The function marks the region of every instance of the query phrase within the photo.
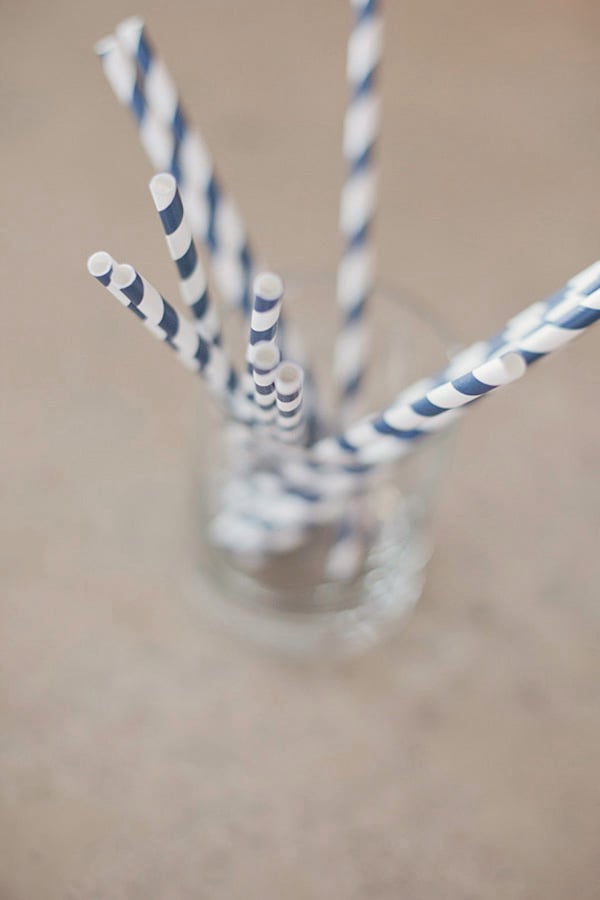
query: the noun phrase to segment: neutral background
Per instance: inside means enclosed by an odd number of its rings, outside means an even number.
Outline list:
[[[599,552],[600,508],[598,396],[600,333],[592,333],[468,416],[437,519],[438,548],[422,603],[401,635],[368,657],[326,673],[277,662],[213,629],[179,588],[193,561],[186,535],[187,459],[197,385],[85,275],[85,257],[99,247],[135,261],[168,291],[174,282],[147,191],[148,169],[127,114],[116,105],[91,50],[127,13],[143,12],[249,221],[256,243],[277,267],[335,265],[344,48],[349,17],[346,2],[215,1],[125,4],[5,1],[1,14],[3,209],[2,265],[0,555],[1,559],[0,896],[3,900],[189,900],[228,898],[473,900],[593,899],[600,882]],[[527,303],[550,292],[599,255],[600,8],[596,0],[416,0],[388,5],[384,84],[383,197],[378,233],[382,277],[418,288],[466,341],[484,336]]]

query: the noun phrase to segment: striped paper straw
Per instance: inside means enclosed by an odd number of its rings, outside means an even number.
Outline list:
[[[515,380],[524,374],[526,367],[525,361],[519,353],[513,352],[487,361],[470,372],[433,388],[420,397],[408,403],[401,399],[387,407],[381,414],[366,419],[351,427],[340,438],[328,438],[314,446],[315,457],[325,460],[338,458],[346,454],[356,455],[361,462],[370,463],[383,461],[379,452],[382,437],[410,441],[440,427],[441,423],[436,422],[437,417],[461,407],[494,390]]]
[[[303,399],[303,391],[304,373],[300,366],[291,362],[285,362],[278,367],[275,374],[275,383],[277,414],[277,419],[279,428],[278,433],[282,440],[287,443],[300,443],[304,434]]]
[[[202,238],[210,253],[213,272],[218,289],[228,303],[249,313],[252,257],[245,226],[237,208],[217,177],[211,153],[198,130],[192,127],[184,110],[174,81],[164,62],[156,53],[143,20],[138,17],[132,17],[120,23],[116,29],[117,39],[137,65],[137,94],[143,96],[145,114],[157,119],[172,137],[171,155],[168,164],[158,167],[170,171],[177,180],[185,200],[195,235]],[[133,111],[139,125],[140,119],[132,105],[132,94],[126,103]]]
[[[251,550],[265,556],[290,550],[302,543],[312,528],[339,520],[344,516],[347,520],[348,504],[366,488],[373,475],[368,469],[345,471],[340,467],[307,462],[306,458],[286,455],[280,458],[281,466],[278,471],[249,473],[229,484],[223,494],[218,543],[234,553],[245,554]],[[343,561],[341,552],[336,552],[331,564],[330,578],[342,577],[342,566],[345,572],[344,578],[351,578],[348,556]],[[361,532],[361,538],[366,537],[364,527]]]
[[[284,288],[282,279],[276,273],[265,272],[256,276],[253,285],[253,300],[250,325],[250,332],[246,352],[247,376],[245,380],[245,385],[247,396],[253,396],[254,392],[252,373],[254,346],[259,343],[267,343],[274,344],[281,312],[281,306]]]
[[[90,255],[87,266],[90,273],[124,306],[130,309],[156,337],[168,344],[176,353],[178,359],[187,369],[200,372],[222,408],[242,421],[251,422],[251,411],[239,389],[236,376],[222,350],[219,346],[206,342],[190,323],[183,319],[152,285],[129,264],[117,264],[108,253],[101,251]]]
[[[169,169],[173,155],[174,141],[173,135],[149,107],[138,83],[136,65],[115,38],[107,37],[98,42],[94,48],[101,62],[104,74],[118,101],[129,108],[134,118],[138,131],[140,142],[153,167],[159,171]]]
[[[367,338],[364,315],[366,302],[372,290],[374,277],[374,262],[370,234],[377,198],[376,174],[374,164],[374,148],[379,129],[380,103],[375,87],[376,71],[381,58],[382,40],[382,25],[378,0],[352,0],[354,23],[348,44],[347,59],[347,74],[351,96],[344,123],[343,152],[347,168],[346,179],[340,196],[340,228],[345,245],[338,270],[337,298],[343,320],[335,347],[334,366],[342,403],[342,420],[347,419],[363,376],[366,360]]]
[[[153,177],[149,185],[151,194],[163,228],[169,253],[177,268],[180,293],[184,302],[191,310],[194,316],[197,330],[206,341],[219,344],[221,340],[221,326],[217,310],[211,301],[205,272],[199,259],[198,254],[175,178],[170,173],[162,173]]]
[[[117,26],[117,39],[111,36],[98,42],[95,48],[107,80],[119,102],[130,110],[134,118],[142,145],[154,169],[158,172],[169,171],[176,179],[182,195],[193,235],[204,242],[210,256],[211,268],[218,290],[228,304],[251,316],[251,288],[254,263],[244,223],[234,202],[218,180],[211,154],[197,129],[191,126],[183,110],[175,84],[164,63],[155,52],[142,19],[133,16]],[[310,385],[310,375],[300,336],[289,326],[281,318],[280,345],[286,357],[293,357],[304,366]]]
[[[226,510],[219,513],[211,524],[210,535],[214,544],[238,557],[244,557],[248,555],[258,556],[258,564],[271,555],[286,553],[298,547],[306,538],[306,529],[300,526],[280,526],[273,528],[249,515],[236,514]]]
[[[508,347],[519,351],[528,366],[572,341],[600,318],[600,288],[590,289],[590,293],[585,292],[574,296],[566,297],[553,308],[542,324],[527,335],[512,342]]]
[[[271,272],[265,272],[260,274],[255,278],[253,286],[253,304],[251,318],[248,358],[251,356],[251,347],[260,342],[275,342],[281,310],[281,306],[284,290],[283,282],[279,275]]]
[[[339,438],[322,440],[314,448],[317,458],[332,459],[350,455],[364,463],[371,464],[397,458],[402,454],[387,437],[397,438],[400,442],[410,442],[425,432],[445,427],[450,407],[444,400],[458,399],[465,386],[472,391],[471,378],[485,382],[490,374],[485,368],[517,353],[524,365],[528,366],[573,340],[600,318],[600,265],[596,272],[590,267],[569,283],[571,287],[559,300],[550,303],[546,316],[538,326],[504,345],[502,351],[506,356],[493,357],[472,371],[436,387],[412,403],[405,402],[405,393],[401,394],[399,400],[380,415],[353,426]],[[466,404],[476,398],[467,394]],[[459,393],[454,395],[450,387],[455,387]],[[455,403],[452,408],[456,408],[463,403]]]
[[[223,502],[229,516],[234,515],[248,523],[254,522],[258,530],[274,531],[278,528],[293,528],[297,531],[320,524],[326,524],[339,516],[344,506],[345,498],[333,494],[329,495],[315,490],[303,490],[290,486],[283,491],[280,478],[267,473],[260,472],[245,479],[245,492],[237,489],[234,501],[230,496]]]
[[[280,351],[274,343],[266,341],[261,341],[253,346],[252,361],[252,371],[254,386],[254,397],[258,422],[271,423],[275,420],[277,413],[275,379],[275,373],[280,361]]]
[[[555,310],[559,307],[564,311],[565,307],[576,303],[579,295],[589,295],[600,287],[600,261],[596,261],[574,276],[559,290],[545,298],[535,302],[515,315],[496,333],[490,338],[473,344],[456,354],[445,368],[432,378],[432,384],[439,384],[458,376],[495,355],[503,353],[517,341],[537,328],[548,318],[555,314]]]
[[[313,528],[339,520],[347,509],[347,493],[325,489],[320,490],[315,482],[310,489],[283,483],[281,478],[272,473],[266,479],[263,472],[247,477],[224,496],[222,509],[217,518],[219,523],[212,535],[219,544],[234,553],[254,552],[268,555],[286,552],[300,545]]]
[[[564,310],[573,303],[577,303],[577,298],[581,295],[588,296],[600,287],[600,260],[592,264],[568,280],[562,288],[546,298],[531,305],[510,319],[506,326],[496,335],[487,342],[489,355],[499,351],[513,342],[536,329],[546,319],[553,316],[559,307]]]

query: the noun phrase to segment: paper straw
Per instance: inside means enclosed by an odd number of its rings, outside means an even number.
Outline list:
[[[561,305],[556,307],[541,325],[529,334],[517,340],[513,341],[510,347],[518,351],[523,357],[528,366],[570,342],[581,334],[600,317],[600,289],[588,295],[580,295],[576,298],[566,298]]]
[[[282,554],[297,548],[306,538],[306,528],[296,526],[278,527],[273,529],[249,516],[233,514],[227,511],[222,511],[211,521],[210,536],[214,544],[239,557],[250,555],[265,558],[275,554]]]
[[[138,83],[136,65],[115,38],[107,37],[96,43],[95,50],[102,65],[104,74],[118,101],[129,108],[135,120],[141,144],[153,167],[160,172],[170,168],[175,144],[174,136],[148,105]]]
[[[256,276],[253,283],[253,298],[249,337],[246,352],[246,361],[247,373],[244,383],[247,396],[252,397],[254,393],[254,386],[252,376],[254,346],[259,343],[267,343],[274,344],[277,332],[281,311],[281,305],[284,288],[282,279],[274,273],[265,272]]]
[[[405,401],[405,393],[382,414],[353,426],[339,438],[325,440],[315,445],[315,456],[324,459],[332,459],[349,454],[368,465],[400,457],[399,448],[386,439],[391,436],[402,442],[411,441],[428,431],[445,427],[450,405],[443,401],[458,399],[466,384],[469,388],[472,377],[485,382],[490,376],[487,368],[505,357],[492,356],[487,362],[458,378],[437,386],[410,404]],[[503,345],[502,352],[508,356],[516,354],[521,357],[524,365],[528,366],[576,338],[600,317],[600,264],[597,269],[589,267],[569,282],[562,296],[548,304],[546,316],[538,326]],[[454,395],[451,387],[457,388],[458,393]],[[454,409],[463,403],[453,403]],[[467,396],[466,403],[474,399]]]
[[[277,274],[269,272],[260,273],[255,279],[253,286],[253,303],[250,327],[249,347],[260,342],[267,342],[271,343],[275,341],[280,314],[284,288],[282,279]]]
[[[280,351],[274,343],[265,340],[253,345],[252,360],[252,370],[257,418],[259,422],[270,423],[274,421],[277,414],[275,380],[275,373],[280,361]]]
[[[251,286],[255,265],[245,226],[236,205],[217,177],[211,153],[197,129],[191,126],[183,109],[175,83],[161,58],[156,54],[142,18],[132,17],[117,25],[117,39],[112,36],[97,42],[96,49],[106,77],[118,101],[130,110],[134,118],[142,145],[155,171],[171,173],[177,180],[194,237],[203,241],[210,256],[211,269],[219,292],[230,306],[239,310],[249,317],[251,312]],[[309,387],[311,377],[300,336],[281,317],[279,343],[286,358],[293,358],[304,366]],[[316,414],[311,403],[311,417]]]
[[[251,412],[238,386],[237,378],[221,348],[204,340],[189,322],[182,318],[154,287],[130,265],[117,264],[107,252],[100,251],[89,257],[87,266],[90,273],[124,306],[130,309],[156,337],[168,344],[176,353],[178,359],[185,367],[202,375],[219,404],[226,412],[243,421],[251,422]]]
[[[168,173],[160,173],[152,178],[149,185],[151,194],[162,224],[169,253],[177,268],[180,293],[184,302],[191,310],[194,316],[197,330],[205,340],[217,344],[221,342],[221,326],[217,310],[211,300],[205,272],[199,258],[180,194],[174,176]]]
[[[320,525],[328,524],[340,518],[347,509],[347,495],[342,492],[319,490],[318,481],[310,488],[303,489],[299,486],[285,483],[277,473],[260,473],[243,478],[223,496],[222,508],[215,521],[215,528],[210,530],[216,542],[233,553],[245,555],[250,552],[260,554],[269,555],[287,552],[302,544],[311,530]]]
[[[304,374],[302,368],[295,363],[285,362],[278,367],[275,374],[275,383],[278,429],[278,434],[285,443],[298,443],[302,440],[304,432],[303,405],[303,390]]]
[[[378,0],[352,0],[354,23],[348,44],[347,59],[347,74],[351,95],[344,123],[343,151],[347,172],[340,199],[340,225],[344,246],[337,277],[337,299],[342,319],[334,355],[335,374],[339,387],[342,406],[342,419],[347,421],[353,401],[362,381],[366,361],[367,335],[365,324],[365,305],[372,290],[374,277],[374,261],[370,238],[371,225],[377,201],[376,174],[374,164],[374,148],[379,129],[380,103],[375,84],[377,67],[380,61],[382,44],[382,26]]]
[[[535,302],[515,315],[496,333],[489,339],[477,342],[461,351],[450,360],[449,364],[432,378],[432,384],[438,384],[462,374],[495,355],[503,353],[517,341],[537,328],[550,316],[555,314],[555,310],[565,310],[565,303],[569,307],[577,303],[577,298],[581,295],[589,295],[600,287],[600,261],[596,261],[574,276],[559,290],[545,298]]]
[[[314,446],[315,457],[326,460],[338,458],[344,454],[356,455],[362,462],[372,463],[380,460],[378,453],[369,452],[369,445],[381,446],[381,438],[389,437],[406,441],[411,441],[436,428],[436,417],[463,406],[492,391],[515,380],[524,374],[526,367],[524,359],[517,353],[508,353],[501,357],[490,360],[477,367],[473,371],[433,388],[420,397],[407,404],[402,397],[376,416],[365,419],[346,430],[341,437],[325,439]]]
[[[340,225],[344,246],[337,277],[337,299],[342,321],[334,350],[334,369],[339,388],[341,408],[340,421],[346,425],[351,417],[355,398],[362,381],[367,360],[369,338],[365,317],[365,306],[372,291],[374,279],[374,258],[370,231],[377,200],[376,175],[373,157],[380,121],[380,102],[375,83],[376,70],[381,58],[382,26],[377,0],[351,0],[355,18],[347,49],[347,74],[351,95],[344,122],[343,151],[347,172],[340,199]],[[340,524],[337,539],[329,555],[329,576],[339,578],[344,570],[349,579],[362,554],[360,548],[363,543],[357,519],[351,516]]]
[[[192,127],[184,110],[174,81],[164,62],[156,53],[143,20],[138,17],[131,17],[117,25],[116,34],[119,42],[137,64],[138,74],[138,91],[145,99],[145,110],[158,120],[172,136],[172,150],[169,162],[159,168],[169,170],[176,178],[183,195],[195,235],[203,240],[211,255],[211,264],[218,289],[228,303],[249,313],[252,257],[245,226],[237,207],[218,179],[211,154],[199,131]]]

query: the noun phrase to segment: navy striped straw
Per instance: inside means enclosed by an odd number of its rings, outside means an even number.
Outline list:
[[[514,356],[520,357],[523,366],[527,367],[576,338],[600,318],[600,262],[589,267],[569,281],[565,287],[546,301],[544,317],[538,325],[503,344],[500,350],[502,356],[494,356],[457,377],[426,390],[419,397],[413,386],[402,392],[395,402],[379,415],[363,421],[345,431],[339,438],[321,440],[314,448],[316,458],[324,460],[351,458],[367,464],[398,458],[402,453],[402,447],[394,447],[390,437],[395,438],[400,442],[409,442],[431,431],[442,429],[454,419],[453,410],[464,404],[468,403],[492,389],[479,390],[479,382],[495,385],[493,371],[486,368],[501,360]]]
[[[428,383],[430,387],[452,379],[472,369],[486,360],[514,348],[520,339],[532,333],[546,321],[551,321],[557,314],[563,314],[578,303],[579,298],[590,295],[600,288],[600,260],[592,264],[568,280],[562,288],[543,299],[535,302],[514,316],[497,332],[489,339],[476,342],[453,356],[448,365],[431,378]]]
[[[304,435],[303,390],[304,374],[302,368],[295,363],[285,362],[278,367],[275,376],[275,384],[277,411],[278,433],[281,439],[287,443],[300,443]]]
[[[100,60],[106,78],[119,102],[130,109],[136,125],[141,144],[153,167],[159,172],[170,168],[174,146],[174,136],[148,105],[145,96],[139,85],[136,65],[116,39],[112,37],[107,37],[98,42],[94,48]]]
[[[393,459],[398,453],[393,441],[388,443],[387,439],[409,442],[446,426],[456,416],[454,411],[488,393],[515,380],[523,375],[526,369],[526,362],[519,353],[511,352],[501,357],[493,358],[456,379],[434,387],[412,402],[406,402],[402,393],[397,400],[378,415],[365,419],[348,429],[339,438],[329,438],[317,443],[314,448],[316,459],[325,460],[339,459],[349,455],[361,462],[369,464],[386,460],[388,451]]]
[[[221,348],[204,340],[187,320],[183,319],[153,285],[129,265],[116,263],[108,253],[101,251],[90,255],[87,266],[90,273],[124,306],[132,311],[143,323],[146,328],[175,351],[178,359],[185,367],[201,374],[219,403],[226,411],[242,421],[251,422],[251,411],[239,389],[237,378]]]
[[[168,173],[159,173],[150,180],[150,191],[163,228],[169,253],[177,268],[180,292],[183,300],[193,313],[197,330],[205,340],[217,344],[221,343],[221,325],[217,311],[210,297],[205,271],[200,261],[197,250],[185,212],[184,206],[174,176]]]
[[[283,281],[276,273],[265,272],[256,276],[253,283],[253,299],[249,338],[246,351],[247,376],[245,380],[246,395],[250,397],[254,394],[252,375],[254,348],[256,344],[266,342],[274,345],[281,312],[281,304],[284,290]]]
[[[262,341],[253,345],[252,351],[252,373],[254,385],[254,399],[256,406],[256,414],[259,422],[270,423],[274,421],[277,414],[275,380],[275,373],[280,361],[280,351],[274,343],[266,341]]]
[[[582,292],[573,296],[567,296],[553,308],[540,326],[521,338],[516,339],[509,345],[509,349],[518,351],[523,357],[526,363],[530,365],[575,339],[600,318],[600,280],[594,284],[588,285]]]
[[[165,64],[156,53],[143,20],[133,16],[119,24],[116,30],[117,39],[137,64],[136,92],[130,96],[128,103],[140,125],[147,114],[154,115],[172,135],[172,152],[168,164],[160,168],[168,170],[176,179],[185,198],[194,231],[204,242],[211,255],[211,260],[217,285],[227,302],[250,314],[250,289],[252,274],[252,255],[245,228],[237,208],[218,180],[211,154],[197,129],[192,127],[184,110],[175,84]]]
[[[135,122],[142,145],[155,171],[171,173],[176,179],[183,198],[193,235],[204,243],[210,256],[211,268],[218,290],[229,305],[240,310],[248,318],[251,313],[251,290],[254,262],[245,227],[236,205],[217,179],[211,154],[197,129],[192,127],[183,110],[175,83],[161,58],[155,52],[142,19],[133,16],[116,27],[117,38],[109,37],[99,41],[96,47],[106,78],[119,102],[130,110]],[[306,368],[306,359],[299,336],[281,320],[280,344],[285,356],[294,356]]]
[[[378,0],[352,0],[354,23],[348,43],[347,74],[351,95],[345,118],[343,149],[347,172],[340,199],[340,227],[344,243],[343,254],[338,268],[337,298],[342,318],[341,328],[335,346],[335,372],[340,390],[343,420],[347,419],[364,375],[367,346],[367,333],[365,325],[365,307],[373,286],[374,264],[370,235],[377,197],[374,149],[379,130],[380,104],[376,89],[376,74],[381,55],[382,25]]]
[[[253,284],[253,303],[250,328],[249,346],[262,342],[274,343],[276,336],[281,310],[281,306],[284,290],[283,282],[279,275],[271,272],[263,272],[256,277]]]

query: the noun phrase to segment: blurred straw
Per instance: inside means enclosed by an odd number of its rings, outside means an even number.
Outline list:
[[[239,388],[236,375],[221,348],[204,340],[187,320],[183,319],[152,285],[130,265],[117,264],[108,253],[101,251],[91,255],[88,260],[88,271],[124,306],[132,310],[143,322],[146,328],[175,351],[178,359],[186,368],[199,372],[206,381],[212,393],[224,411],[243,421],[251,421],[251,412]]]
[[[149,185],[151,194],[162,224],[169,253],[177,268],[180,293],[183,300],[193,313],[197,330],[205,340],[215,343],[221,343],[221,325],[217,310],[210,297],[206,275],[200,261],[175,178],[170,173],[160,173],[153,177]]]
[[[275,384],[278,426],[278,434],[285,443],[301,443],[304,436],[303,393],[304,374],[302,368],[295,363],[285,362],[280,365],[275,374]]]
[[[335,348],[334,362],[336,379],[339,385],[342,423],[346,425],[352,412],[353,400],[360,387],[366,363],[368,339],[365,316],[365,307],[373,286],[374,276],[374,263],[370,232],[377,201],[376,175],[374,163],[374,149],[379,129],[380,103],[376,90],[376,71],[380,61],[382,42],[382,26],[378,0],[352,0],[354,20],[347,51],[347,74],[351,95],[344,122],[343,151],[347,172],[340,199],[340,228],[344,243],[343,254],[338,268],[337,299],[342,320]]]
[[[172,136],[171,156],[167,164],[158,167],[173,173],[181,189],[195,234],[202,239],[210,254],[213,272],[218,289],[228,303],[249,313],[250,307],[250,291],[252,267],[252,256],[245,227],[237,207],[218,179],[211,153],[198,130],[191,126],[183,107],[174,81],[164,62],[155,51],[143,20],[139,17],[130,17],[116,27],[116,39],[137,65],[136,81],[138,94],[143,96],[145,113],[158,120]]]

